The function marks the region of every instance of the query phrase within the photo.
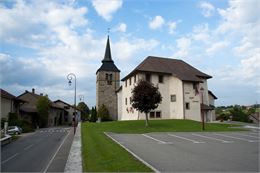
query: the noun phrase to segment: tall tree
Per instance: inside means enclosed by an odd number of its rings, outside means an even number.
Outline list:
[[[96,122],[97,120],[97,114],[96,107],[92,107],[91,112],[90,122]]]
[[[146,126],[149,126],[148,121],[148,113],[152,110],[156,109],[161,102],[162,98],[160,93],[158,89],[158,87],[154,87],[150,82],[144,81],[140,81],[134,88],[132,91],[132,106],[139,111],[143,113],[145,113],[146,119]]]
[[[78,103],[77,107],[81,112],[81,120],[88,120],[90,110],[89,109],[89,108],[86,103],[82,102],[81,102],[79,103]]]
[[[37,111],[38,115],[38,122],[37,122],[40,127],[44,127],[47,126],[48,121],[48,117],[51,106],[51,102],[46,94],[45,96],[41,96],[38,100],[36,104]]]

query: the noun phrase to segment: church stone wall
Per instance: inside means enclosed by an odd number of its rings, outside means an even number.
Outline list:
[[[120,74],[119,72],[105,71],[100,71],[97,73],[96,90],[96,96],[97,94],[96,100],[97,98],[96,103],[97,109],[103,104],[106,106],[109,111],[109,113],[111,117],[113,120],[117,120],[118,118],[118,110],[117,106],[118,106],[117,100],[117,96],[116,91],[119,87],[120,83]],[[112,74],[112,80],[110,85],[109,81],[106,78],[106,74]]]

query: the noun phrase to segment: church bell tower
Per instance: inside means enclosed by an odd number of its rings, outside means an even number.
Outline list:
[[[117,120],[118,118],[117,92],[116,94],[116,92],[119,87],[120,83],[120,70],[117,68],[112,59],[110,47],[110,42],[109,37],[108,35],[106,46],[104,58],[102,61],[102,63],[101,67],[97,70],[96,75],[96,103],[97,109],[103,104],[106,106],[109,112],[110,116],[113,120]]]

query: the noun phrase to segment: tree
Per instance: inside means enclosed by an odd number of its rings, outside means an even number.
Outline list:
[[[152,110],[156,109],[161,102],[162,98],[160,93],[158,89],[158,87],[154,87],[150,82],[144,81],[140,81],[134,88],[132,91],[132,106],[136,109],[142,113],[145,113],[146,119],[146,126],[148,126],[148,113]]]
[[[90,111],[87,105],[88,104],[83,103],[85,102],[80,102],[77,107],[81,112],[81,120],[88,120],[89,113]]]
[[[108,109],[106,107],[103,103],[99,108],[97,114],[98,117],[101,118],[101,121],[110,121],[111,120]]]
[[[38,122],[37,122],[40,127],[45,127],[47,125],[48,121],[48,117],[49,111],[51,107],[51,102],[48,97],[47,95],[45,96],[41,96],[38,100],[36,104],[37,111],[38,115]]]
[[[96,107],[92,107],[91,112],[90,122],[96,122],[97,120],[97,114]]]

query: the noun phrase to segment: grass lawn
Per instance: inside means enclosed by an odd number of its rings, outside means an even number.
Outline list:
[[[190,132],[201,131],[201,123],[199,122],[188,120],[153,120],[149,121],[149,127],[145,127],[145,120],[139,120],[137,121],[118,121],[99,123],[91,123],[87,122],[82,124],[82,142],[83,164],[83,168],[84,172],[151,172],[152,170],[144,165],[130,154],[109,138],[105,136],[103,132],[128,133],[137,133],[160,132]],[[236,131],[242,129],[233,128],[229,127],[235,127],[238,125],[233,125],[213,123],[209,123],[205,125],[206,132],[215,131]]]

